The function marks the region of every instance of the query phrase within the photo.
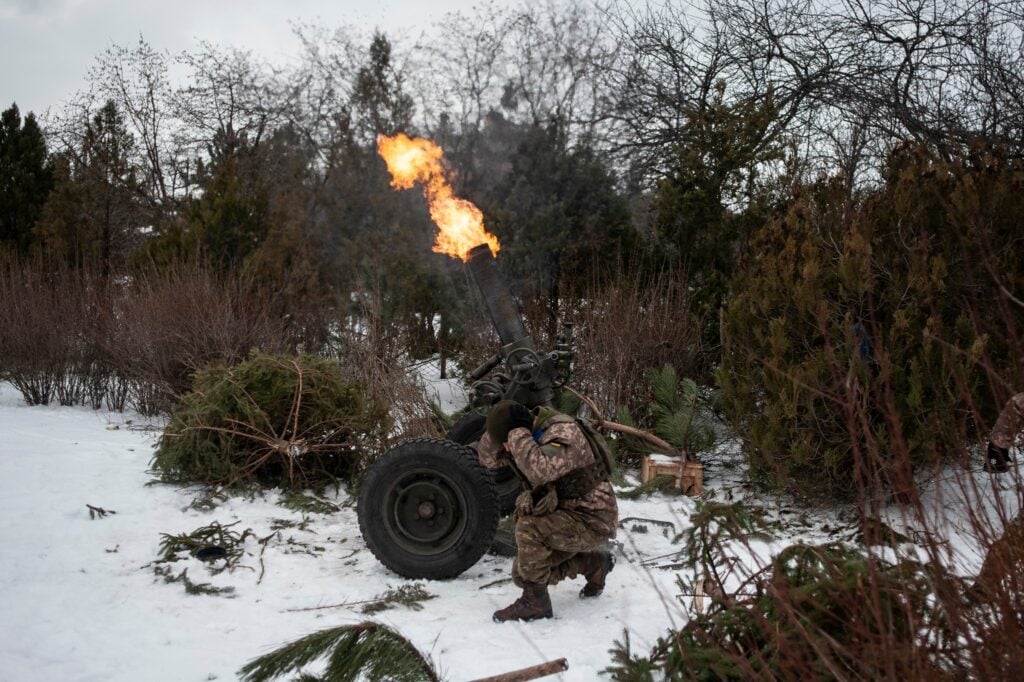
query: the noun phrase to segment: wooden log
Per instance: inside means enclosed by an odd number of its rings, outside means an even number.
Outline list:
[[[567,659],[561,658],[525,668],[471,681],[472,682],[524,682],[559,673],[568,670],[568,666]]]

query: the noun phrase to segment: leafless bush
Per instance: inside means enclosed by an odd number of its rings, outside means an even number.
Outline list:
[[[650,402],[645,372],[668,365],[675,368],[680,377],[697,377],[700,352],[700,329],[693,319],[684,279],[670,272],[646,277],[627,268],[608,282],[594,282],[565,314],[574,324],[578,354],[572,384],[592,399],[608,415],[614,415],[623,407],[635,413]]]
[[[148,273],[125,281],[105,319],[109,332],[104,342],[114,365],[128,380],[127,397],[134,407],[145,413],[165,410],[190,388],[193,373],[214,363],[233,364],[245,358],[252,349],[279,353],[285,346],[285,333],[281,322],[270,313],[269,296],[245,278],[220,277],[206,270],[182,266],[163,273]]]
[[[352,316],[339,323],[326,352],[341,363],[347,375],[356,379],[370,392],[371,397],[388,405],[395,429],[391,436],[395,440],[416,437],[442,437],[437,413],[417,376],[408,368],[407,341],[402,326],[387,324],[383,317],[380,297],[371,293],[360,299]]]
[[[97,344],[97,309],[102,298],[102,281],[84,272],[74,271],[40,261],[21,263],[10,262],[0,267],[0,374],[18,389],[28,404],[48,404],[52,399],[63,405],[86,403],[98,408],[102,404],[108,367],[103,352]]]

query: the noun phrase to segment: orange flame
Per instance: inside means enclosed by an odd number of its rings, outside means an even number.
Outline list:
[[[422,138],[411,138],[401,132],[393,136],[379,135],[377,139],[378,152],[385,161],[392,178],[391,186],[396,189],[410,189],[416,184],[422,185],[424,194],[428,201],[431,218],[439,228],[433,251],[468,261],[468,252],[473,248],[486,242],[494,256],[500,249],[498,238],[484,229],[482,212],[471,202],[454,196],[442,163],[443,150],[433,142]]]

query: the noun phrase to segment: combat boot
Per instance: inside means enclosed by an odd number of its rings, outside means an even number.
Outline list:
[[[546,584],[524,583],[522,596],[510,605],[493,613],[493,620],[498,623],[512,620],[531,621],[533,620],[552,617],[552,607]]]
[[[583,561],[582,572],[587,581],[578,595],[582,598],[590,598],[599,596],[603,591],[607,575],[613,570],[615,562],[614,555],[608,551],[588,552],[581,557]]]

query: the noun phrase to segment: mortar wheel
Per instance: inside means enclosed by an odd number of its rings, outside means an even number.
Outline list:
[[[447,434],[447,439],[467,446],[475,450],[478,442],[485,432],[486,422],[486,412],[474,410],[465,414],[457,420]],[[510,466],[493,471],[496,490],[498,496],[499,510],[502,516],[508,515],[514,510],[516,498],[522,490],[522,484]]]
[[[371,552],[389,569],[407,578],[442,579],[455,577],[477,562],[490,545],[493,539],[499,516],[493,476],[479,461],[476,453],[467,447],[447,440],[433,439],[415,439],[403,443],[389,451],[369,468],[360,488],[357,512],[362,535]]]

